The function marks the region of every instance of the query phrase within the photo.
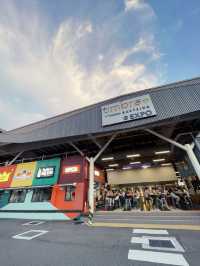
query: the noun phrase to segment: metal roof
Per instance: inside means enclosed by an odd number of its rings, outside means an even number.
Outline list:
[[[91,135],[96,136],[100,144],[104,144],[108,135],[116,131],[130,130],[130,132],[118,136],[116,140],[111,144],[109,152],[124,152],[127,148],[138,149],[153,145],[167,145],[164,143],[159,143],[158,140],[139,130],[147,127],[157,127],[158,130],[162,130],[162,134],[175,137],[183,132],[198,131],[200,128],[199,123],[200,119],[200,78],[194,79],[175,83],[151,89],[136,92],[114,98],[83,108],[35,123],[13,130],[0,133],[0,154],[1,160],[6,160],[20,151],[28,151],[25,157],[46,154],[51,154],[59,152],[74,154],[74,150],[68,144],[71,140],[79,145],[80,149],[87,154],[95,153],[99,150],[94,140]],[[157,114],[156,116],[110,126],[102,127],[101,114],[101,107],[108,104],[139,96],[146,95],[150,95]],[[133,141],[130,148],[130,138]],[[136,134],[132,130],[137,130]]]
[[[43,141],[49,141],[63,138],[63,140],[85,136],[91,134],[96,135],[116,131],[135,128],[136,129],[140,129],[168,121],[179,120],[183,121],[191,115],[194,117],[199,117],[200,111],[200,77],[189,80],[182,81],[154,88],[127,94],[95,104],[70,112],[28,125],[17,129],[0,133],[0,145],[12,143],[27,143]],[[141,96],[149,94],[155,108],[157,115],[152,117],[104,127],[102,128],[101,107],[108,104],[129,99],[130,98]]]

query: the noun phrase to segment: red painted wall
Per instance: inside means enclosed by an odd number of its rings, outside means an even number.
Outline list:
[[[71,183],[82,182],[86,179],[88,178],[88,164],[85,158],[84,158],[80,156],[73,156],[61,161],[61,165],[60,176],[58,182],[58,184],[66,184]],[[66,173],[66,168],[67,170],[67,171],[71,169],[69,168],[76,168],[79,170],[75,172],[70,172]]]
[[[16,168],[16,165],[9,165],[11,166],[0,167],[0,188],[6,188],[10,187],[11,182]],[[6,177],[7,174],[7,179]]]

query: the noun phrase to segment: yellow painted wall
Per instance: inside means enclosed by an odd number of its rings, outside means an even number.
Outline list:
[[[26,163],[18,164],[14,174],[13,179],[11,183],[11,187],[18,187],[31,186],[33,181],[34,174],[36,167],[36,162],[30,162]]]

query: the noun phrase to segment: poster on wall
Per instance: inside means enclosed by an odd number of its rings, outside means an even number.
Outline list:
[[[33,178],[35,171],[36,166],[36,162],[28,162],[30,163],[26,163],[18,164],[15,171],[11,185],[11,187],[31,186],[32,184]]]
[[[114,124],[142,119],[154,116],[156,115],[156,112],[150,96],[151,95],[147,94],[141,96],[132,98],[119,102],[112,103],[101,107],[102,119],[102,126],[106,126]]]

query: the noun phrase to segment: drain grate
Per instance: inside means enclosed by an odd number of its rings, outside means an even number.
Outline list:
[[[149,239],[149,246],[151,247],[166,248],[175,248],[175,247],[172,242],[173,241],[167,240],[157,240]]]

